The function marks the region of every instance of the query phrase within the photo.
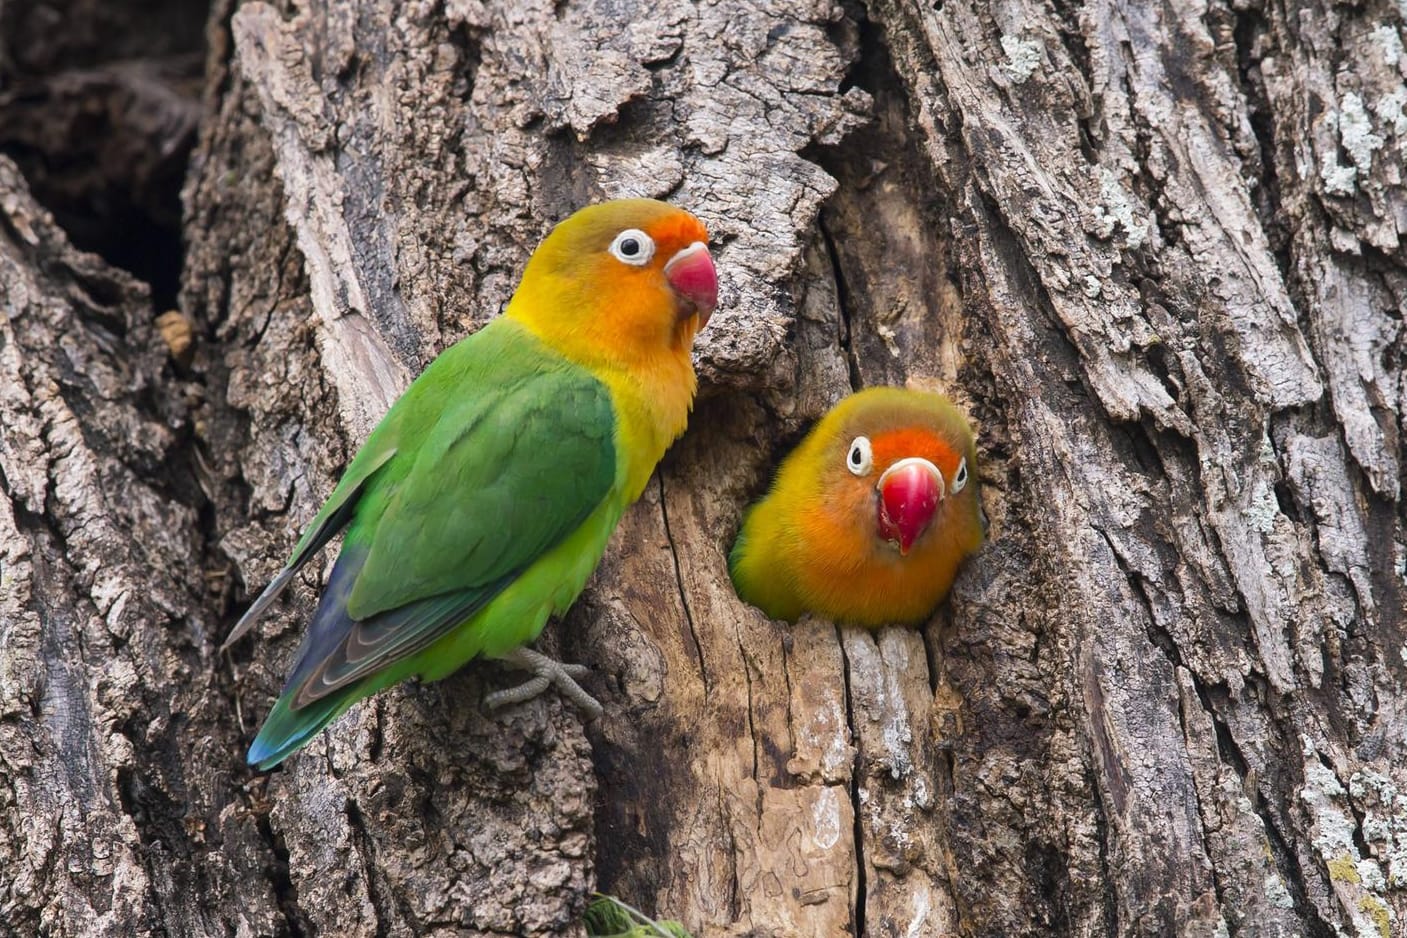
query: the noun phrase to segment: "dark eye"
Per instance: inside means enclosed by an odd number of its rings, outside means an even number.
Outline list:
[[[616,235],[608,251],[618,260],[632,266],[643,266],[650,261],[655,251],[655,244],[648,234],[638,229],[627,229]]]
[[[950,492],[954,494],[962,490],[966,483],[968,478],[968,471],[965,458],[964,456],[960,461],[958,468],[954,474]]]
[[[863,476],[869,472],[872,466],[872,449],[870,441],[865,436],[859,436],[853,440],[849,449],[846,462],[847,468],[851,473],[857,476]]]

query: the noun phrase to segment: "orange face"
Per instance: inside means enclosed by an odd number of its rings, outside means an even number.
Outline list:
[[[515,305],[515,314],[556,343],[583,353],[600,350],[631,360],[642,360],[666,351],[687,353],[697,331],[704,326],[717,303],[718,285],[704,225],[689,212],[654,200],[632,199],[603,203],[582,209],[557,226],[540,245],[527,266]]]
[[[934,522],[945,499],[960,492],[969,481],[965,454],[955,450],[948,440],[924,427],[904,427],[874,432],[870,437],[860,433],[850,440],[843,463],[847,480],[840,473],[832,472],[841,502],[848,502],[848,512],[865,520],[877,538],[906,556]]]

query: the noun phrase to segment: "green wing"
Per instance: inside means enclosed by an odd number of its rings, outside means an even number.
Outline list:
[[[370,527],[369,556],[348,600],[348,612],[361,620],[416,600],[469,586],[484,587],[526,566],[578,526],[601,502],[615,483],[614,412],[606,387],[582,369],[567,365],[547,370],[542,364],[525,374],[516,369],[453,408],[423,447],[405,480],[387,488],[387,508]],[[363,526],[360,516],[349,538],[358,538]]]
[[[615,416],[608,389],[588,372],[561,359],[516,324],[501,319],[443,353],[408,390],[369,439],[390,454],[369,471],[341,509],[324,507],[318,519],[344,512],[349,520],[344,546],[306,634],[278,707],[284,717],[266,724],[249,756],[294,748],[342,709],[370,689],[366,680],[423,650],[470,618],[539,557],[579,527],[616,486]],[[309,531],[299,549],[316,542]]]

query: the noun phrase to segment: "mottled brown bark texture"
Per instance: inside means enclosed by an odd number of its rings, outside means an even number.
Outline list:
[[[26,935],[577,935],[592,888],[683,922],[699,936],[1407,935],[1407,514],[1403,498],[1407,276],[1407,11],[1398,3],[837,2],[218,0],[207,24],[203,93],[189,79],[193,39],[137,43],[117,7],[183,31],[182,4],[0,3],[0,262],[0,930]],[[517,678],[480,664],[436,685],[407,684],[357,706],[276,773],[252,774],[241,756],[277,692],[328,565],[313,563],[250,639],[219,655],[223,632],[275,571],[379,415],[434,354],[499,311],[544,230],[583,203],[626,194],[668,198],[700,214],[714,233],[723,304],[696,347],[701,389],[691,426],[626,519],[582,600],[541,644],[590,667],[607,715],[591,724],[555,695],[490,715],[481,697]],[[925,627],[859,630],[816,619],[773,623],[735,598],[724,563],[741,512],[806,426],[852,388],[879,384],[940,388],[977,425],[989,541]],[[129,207],[145,220],[126,240],[166,245],[144,270],[121,235]],[[170,166],[189,150],[177,243]]]

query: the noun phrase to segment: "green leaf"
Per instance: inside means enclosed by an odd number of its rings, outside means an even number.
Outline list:
[[[598,894],[583,916],[589,938],[693,938],[680,922],[670,920],[656,921],[614,897]]]

